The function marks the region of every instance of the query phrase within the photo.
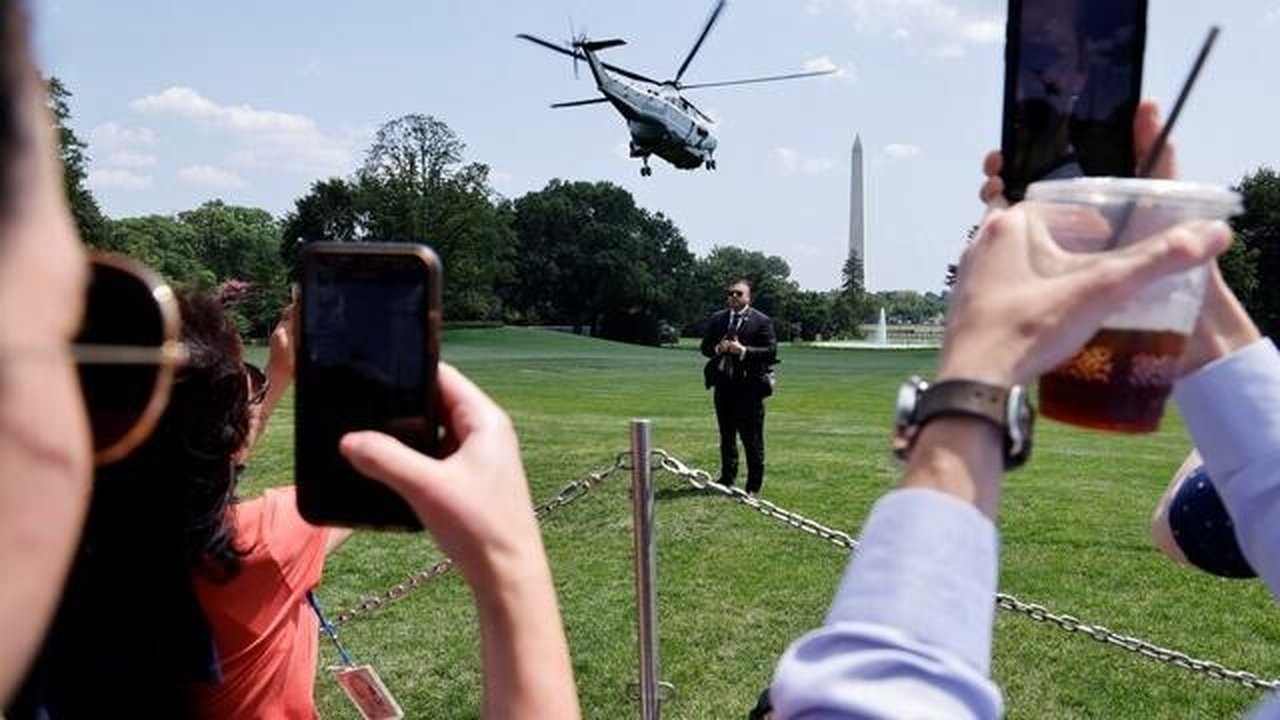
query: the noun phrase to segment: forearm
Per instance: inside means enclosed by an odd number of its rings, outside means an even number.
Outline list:
[[[570,658],[550,570],[539,542],[524,559],[510,562],[508,571],[499,573],[500,579],[488,583],[481,589],[474,584],[482,644],[485,684],[484,716],[488,718],[578,718],[580,714]]]
[[[1238,543],[1247,560],[1266,582],[1275,596],[1280,597],[1280,556],[1273,551],[1280,543],[1280,355],[1269,340],[1260,340],[1211,363],[1179,381],[1173,393],[1215,486],[1232,519]]]
[[[988,677],[997,572],[997,541],[990,517],[995,514],[1002,463],[999,433],[983,421],[943,417],[926,425],[917,438],[901,489],[886,496],[874,508],[823,627],[794,643],[779,665],[774,684],[775,704],[782,717],[845,716],[993,717],[1001,714],[1001,694]]]

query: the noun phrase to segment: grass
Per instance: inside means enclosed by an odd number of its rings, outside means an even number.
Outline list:
[[[1270,678],[1280,674],[1274,604],[1261,583],[1220,580],[1175,566],[1154,550],[1146,536],[1150,510],[1189,446],[1180,421],[1172,411],[1158,434],[1119,438],[1041,421],[1032,462],[1007,478],[1002,513],[1002,590],[1089,622]],[[676,686],[676,697],[663,708],[669,718],[744,718],[790,640],[819,624],[848,557],[835,547],[722,499],[683,491],[680,480],[658,473],[658,574],[662,677]],[[443,353],[509,409],[516,423],[535,499],[546,499],[567,482],[608,464],[627,446],[630,417],[652,418],[655,445],[713,473],[717,470],[717,439],[709,396],[701,384],[701,359],[692,348],[648,349],[561,334],[506,328],[449,331]],[[886,452],[893,393],[905,375],[931,373],[935,355],[922,351],[846,351],[782,347],[778,394],[768,404],[766,498],[830,526],[856,533],[874,500],[893,485],[898,471]],[[994,670],[1011,718],[1236,716],[1258,700],[1260,693],[1152,661],[1002,610],[997,617]],[[627,689],[637,678],[628,478],[621,472],[543,525],[564,616],[584,713],[589,718],[635,717],[639,712]],[[477,638],[469,595],[459,578],[450,574],[419,589],[403,600],[345,627],[342,637],[359,660],[373,663],[411,717],[477,717],[481,694]],[[319,594],[331,612],[350,607],[363,595],[378,593],[441,556],[426,536],[360,534],[331,559]],[[249,471],[253,489],[291,482],[292,403],[286,396]],[[323,676],[316,687],[325,717],[355,716],[331,680]],[[336,658],[326,645],[322,665]]]

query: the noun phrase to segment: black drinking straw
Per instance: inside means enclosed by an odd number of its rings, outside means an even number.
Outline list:
[[[1137,172],[1137,178],[1148,178],[1162,155],[1171,132],[1181,112],[1187,98],[1206,61],[1220,31],[1219,26],[1212,26],[1181,89],[1168,118],[1156,139],[1150,151]],[[1105,250],[1113,249],[1127,228],[1137,201],[1132,199],[1126,206],[1115,231],[1108,240]]]

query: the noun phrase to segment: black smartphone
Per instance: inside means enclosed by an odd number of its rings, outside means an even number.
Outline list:
[[[362,475],[338,453],[339,440],[345,433],[358,430],[379,430],[430,456],[438,452],[439,430],[436,380],[441,314],[441,265],[435,253],[425,245],[405,243],[311,243],[302,250],[295,402],[295,465],[298,507],[303,517],[313,524],[420,530],[421,525],[406,501],[378,482]]]
[[[1028,184],[1037,180],[1087,175],[1126,176],[1134,175],[1133,120],[1140,98],[1148,0],[1010,0],[1006,25],[1004,105],[1002,135],[1003,177],[1006,197],[1011,203],[1022,199]]]

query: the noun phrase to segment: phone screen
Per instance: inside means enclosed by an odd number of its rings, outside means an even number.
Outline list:
[[[422,246],[362,246],[319,247],[304,254],[301,319],[296,405],[296,460],[299,506],[303,516],[314,523],[419,528],[415,514],[400,497],[377,482],[362,476],[337,452],[341,435],[354,430],[381,430],[427,455],[436,453],[438,433],[435,414],[436,322],[438,315],[438,264],[433,257],[403,250]]]
[[[1086,175],[1132,176],[1135,170],[1132,123],[1140,97],[1147,2],[1143,0],[1010,0],[1006,41],[1005,107],[1002,147],[1005,194],[1011,202],[1021,199],[1029,182]]]

